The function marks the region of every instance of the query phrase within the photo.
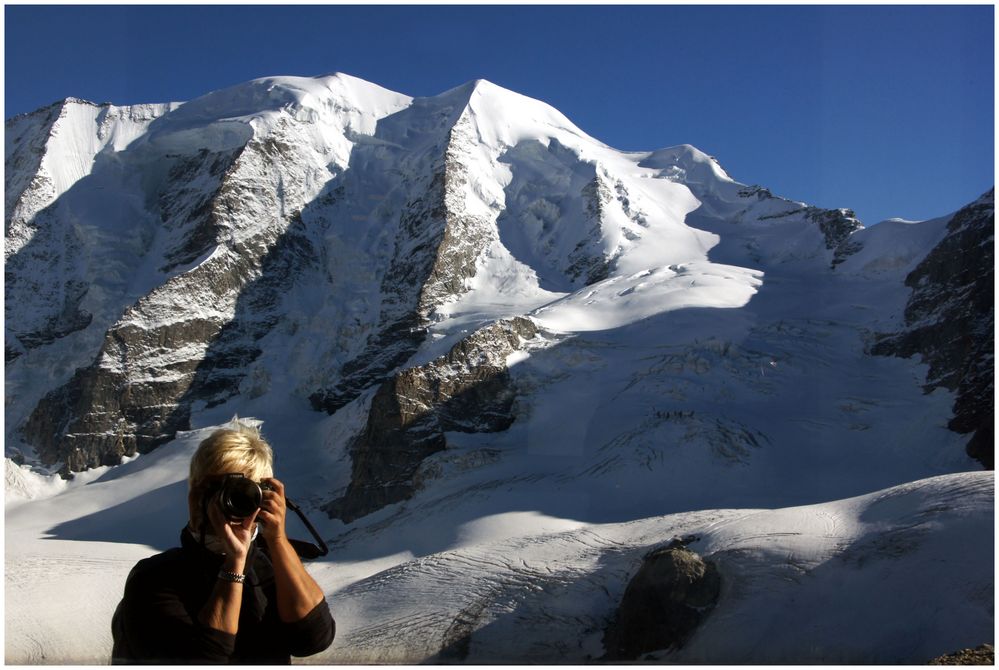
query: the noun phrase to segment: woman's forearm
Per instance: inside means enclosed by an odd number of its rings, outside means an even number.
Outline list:
[[[234,635],[238,632],[238,627],[244,583],[218,578],[208,600],[199,613],[199,622],[208,627],[226,633]],[[222,571],[242,575],[244,570],[244,562],[234,558],[223,563]]]
[[[312,611],[324,599],[325,594],[305,568],[294,549],[284,536],[272,540],[269,544],[271,560],[273,564],[279,617],[287,623],[299,621]]]

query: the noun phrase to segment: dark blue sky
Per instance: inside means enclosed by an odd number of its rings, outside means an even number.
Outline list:
[[[68,96],[120,104],[188,100],[216,89],[266,75],[316,75],[341,71],[410,95],[433,95],[479,77],[556,106],[586,132],[620,150],[646,150],[688,142],[716,157],[736,180],[766,186],[779,195],[825,207],[851,207],[868,224],[893,216],[922,220],[954,211],[992,186],[994,178],[994,6],[546,6],[115,6],[5,6],[5,119]]]

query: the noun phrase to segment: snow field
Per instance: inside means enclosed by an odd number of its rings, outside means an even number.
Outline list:
[[[993,555],[981,551],[980,538],[994,527],[992,472],[940,476],[849,499],[786,509],[702,510],[617,523],[588,523],[530,511],[480,515],[466,509],[411,510],[388,536],[374,523],[335,542],[330,559],[309,566],[326,591],[338,623],[338,640],[327,653],[307,660],[320,663],[402,663],[446,659],[473,662],[585,662],[602,654],[601,634],[643,554],[673,537],[696,537],[690,548],[718,564],[724,587],[716,609],[684,649],[658,658],[679,663],[781,663],[806,658],[828,663],[914,662],[989,639]],[[183,472],[193,447],[210,430],[205,428],[84,485],[72,485],[54,496],[7,508],[7,662],[104,662],[110,649],[109,620],[133,562],[171,544],[184,503]],[[440,537],[445,528],[452,537],[443,550],[424,553],[415,537]],[[513,503],[524,493],[516,484],[506,493],[496,488],[490,496]],[[154,547],[125,539],[143,534]],[[475,508],[475,495],[461,504]]]

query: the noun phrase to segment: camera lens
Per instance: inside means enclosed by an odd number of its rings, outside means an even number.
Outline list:
[[[230,520],[242,519],[250,516],[259,508],[262,498],[262,492],[260,486],[252,480],[241,476],[230,476],[224,481],[220,494],[219,500],[224,516]]]

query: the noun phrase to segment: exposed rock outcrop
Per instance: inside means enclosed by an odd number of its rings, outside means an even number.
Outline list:
[[[801,217],[805,221],[817,226],[823,236],[825,249],[833,252],[831,266],[834,268],[860,249],[859,245],[850,241],[853,233],[863,229],[863,225],[852,210],[843,208],[837,209],[825,209],[813,206],[806,206],[779,196],[774,196],[769,189],[757,185],[740,189],[738,194],[741,198],[752,199],[762,202],[775,200],[786,204],[788,209],[782,212],[761,216],[759,220],[770,220]]]
[[[638,661],[645,653],[682,647],[708,615],[717,601],[720,592],[721,578],[715,565],[684,546],[684,541],[676,540],[665,547],[658,548],[646,555],[640,568],[628,585],[611,623],[604,633],[605,662]]]
[[[353,465],[350,485],[342,496],[323,507],[330,516],[349,522],[393,503],[408,499],[415,491],[413,478],[421,462],[427,457],[446,448],[445,432],[495,432],[507,429],[515,419],[512,410],[516,392],[505,359],[538,333],[537,327],[528,319],[518,317],[494,323],[458,342],[447,354],[424,365],[403,370],[382,384],[374,394],[366,426],[349,447]]]
[[[808,207],[807,212],[808,219],[816,223],[823,234],[825,239],[826,248],[834,252],[832,263],[833,268],[861,248],[857,245],[850,244],[849,239],[854,232],[861,230],[863,226],[851,209],[841,209],[827,210],[814,207]]]
[[[585,238],[578,242],[567,258],[571,262],[566,272],[567,276],[577,282],[581,281],[586,285],[598,282],[608,277],[611,259],[606,258],[599,250],[602,234],[600,223],[605,214],[606,204],[612,197],[609,189],[598,173],[582,190],[581,194],[584,202],[587,225],[587,233]]]
[[[834,250],[841,246],[851,234],[862,227],[852,210],[844,209],[827,210],[809,206],[806,211],[809,219],[816,223],[824,235],[827,249]]]
[[[947,225],[947,235],[906,278],[905,285],[913,289],[904,313],[905,329],[897,333],[883,334],[871,350],[872,354],[909,357],[919,354],[929,366],[924,388],[927,393],[941,386],[957,393],[949,428],[960,433],[973,433],[967,447],[967,453],[991,470],[994,466],[994,189],[955,214]]]
[[[995,665],[993,644],[984,644],[972,649],[966,649],[942,656],[936,658],[928,662],[929,665]]]

